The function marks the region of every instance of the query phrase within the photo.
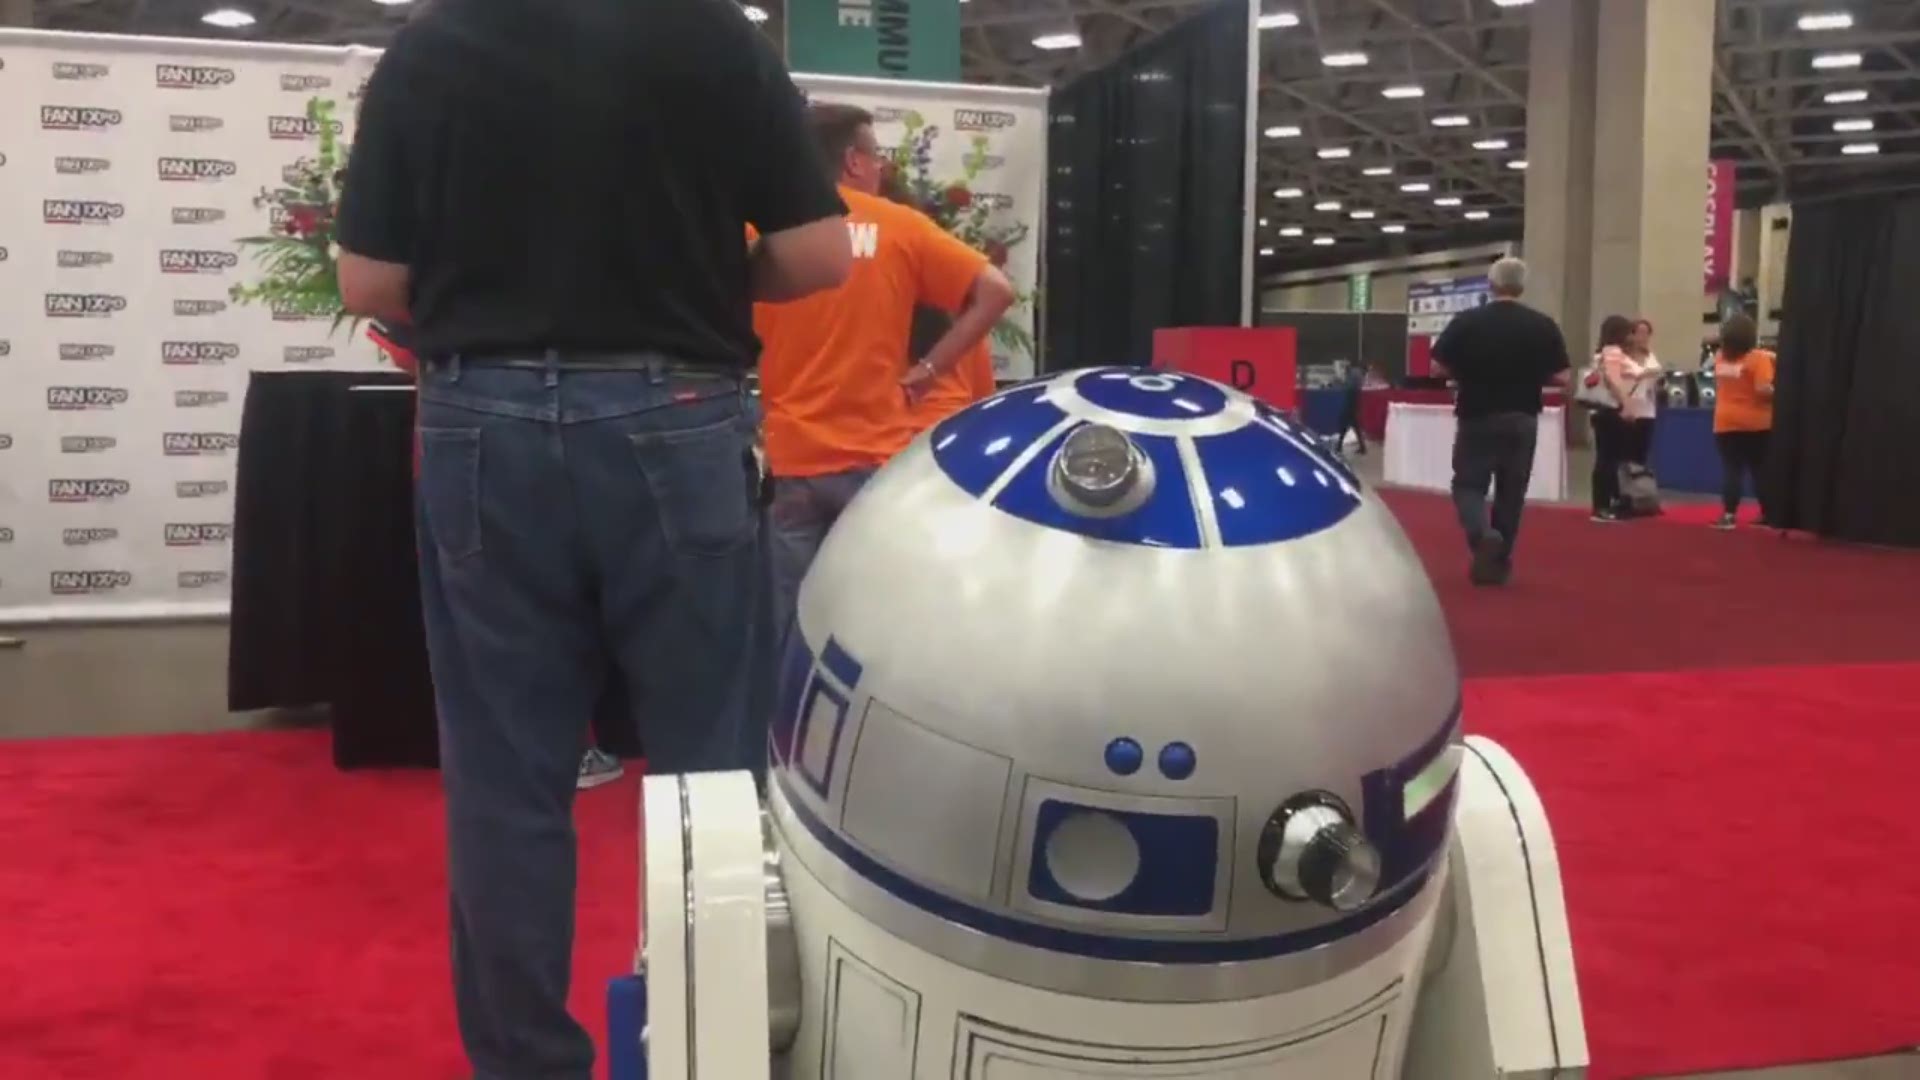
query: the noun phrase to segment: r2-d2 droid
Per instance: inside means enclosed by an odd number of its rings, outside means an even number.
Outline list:
[[[1586,1052],[1554,849],[1541,806],[1523,772],[1497,745],[1461,734],[1461,685],[1442,614],[1416,555],[1381,502],[1287,416],[1216,383],[1173,373],[1094,368],[1020,386],[952,416],[882,469],[834,528],[804,585],[782,673],[764,810],[746,774],[650,777],[646,782],[646,1054],[651,1080],[1040,1080],[1173,1076],[1191,1080],[1466,1080],[1584,1075]]]

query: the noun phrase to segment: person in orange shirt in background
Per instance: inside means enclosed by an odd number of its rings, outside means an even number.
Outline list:
[[[1734,313],[1722,326],[1719,350],[1713,360],[1716,389],[1714,431],[1723,466],[1722,514],[1713,527],[1724,530],[1733,529],[1749,475],[1760,498],[1763,518],[1767,509],[1763,476],[1773,423],[1776,364],[1774,353],[1757,347],[1757,327],[1750,315]]]
[[[925,431],[969,405],[992,395],[996,389],[990,338],[976,344],[947,375],[934,381],[926,392],[909,409],[910,421],[915,432]]]
[[[886,165],[868,112],[854,106],[821,103],[809,107],[809,121],[817,144],[848,208],[847,226],[855,260],[850,278],[839,287],[792,303],[756,305],[754,326],[763,344],[760,369],[766,463],[774,490],[769,515],[775,625],[783,635],[794,613],[800,583],[828,530],[867,479],[918,433],[911,409],[974,353],[1015,299],[1014,287],[987,259],[919,212],[879,196]],[[922,306],[951,313],[954,324],[924,355],[909,362],[914,311]]]

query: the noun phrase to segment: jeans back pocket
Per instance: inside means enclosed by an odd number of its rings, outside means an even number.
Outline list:
[[[744,418],[737,413],[720,421],[686,429],[638,433],[630,436],[640,469],[651,492],[667,543],[678,554],[701,556],[726,555],[751,542],[757,534],[758,472]]]
[[[482,553],[479,494],[481,434],[478,429],[446,429],[422,428],[419,492],[429,530],[442,559],[458,563]]]

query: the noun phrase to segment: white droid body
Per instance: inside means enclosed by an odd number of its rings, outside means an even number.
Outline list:
[[[805,582],[782,666],[770,735],[766,831],[787,913],[772,943],[771,1010],[785,1072],[800,1080],[1026,1080],[1096,1077],[1377,1080],[1399,1077],[1448,870],[1454,810],[1461,794],[1460,682],[1442,616],[1417,557],[1384,507],[1307,433],[1264,404],[1203,379],[1131,369],[1088,369],[1010,390],[944,421],[880,472],[832,530]],[[675,1056],[672,1080],[707,1072]]]

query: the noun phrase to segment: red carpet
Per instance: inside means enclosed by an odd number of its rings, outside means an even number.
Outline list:
[[[1540,784],[1560,842],[1597,1080],[1862,1055],[1920,1043],[1919,829],[1906,792],[1920,747],[1920,554],[1870,551],[1657,521],[1595,527],[1574,511],[1531,511],[1515,585],[1500,591],[1466,585],[1460,543],[1444,499],[1396,493],[1389,498],[1434,572],[1469,680],[1469,726],[1511,747]],[[446,1080],[463,1075],[449,1004],[440,798],[434,774],[342,774],[332,769],[322,733],[0,742],[0,1078],[44,1080]],[[581,797],[582,880],[574,1007],[598,1034],[605,979],[628,968],[637,932],[636,785],[632,779]]]

